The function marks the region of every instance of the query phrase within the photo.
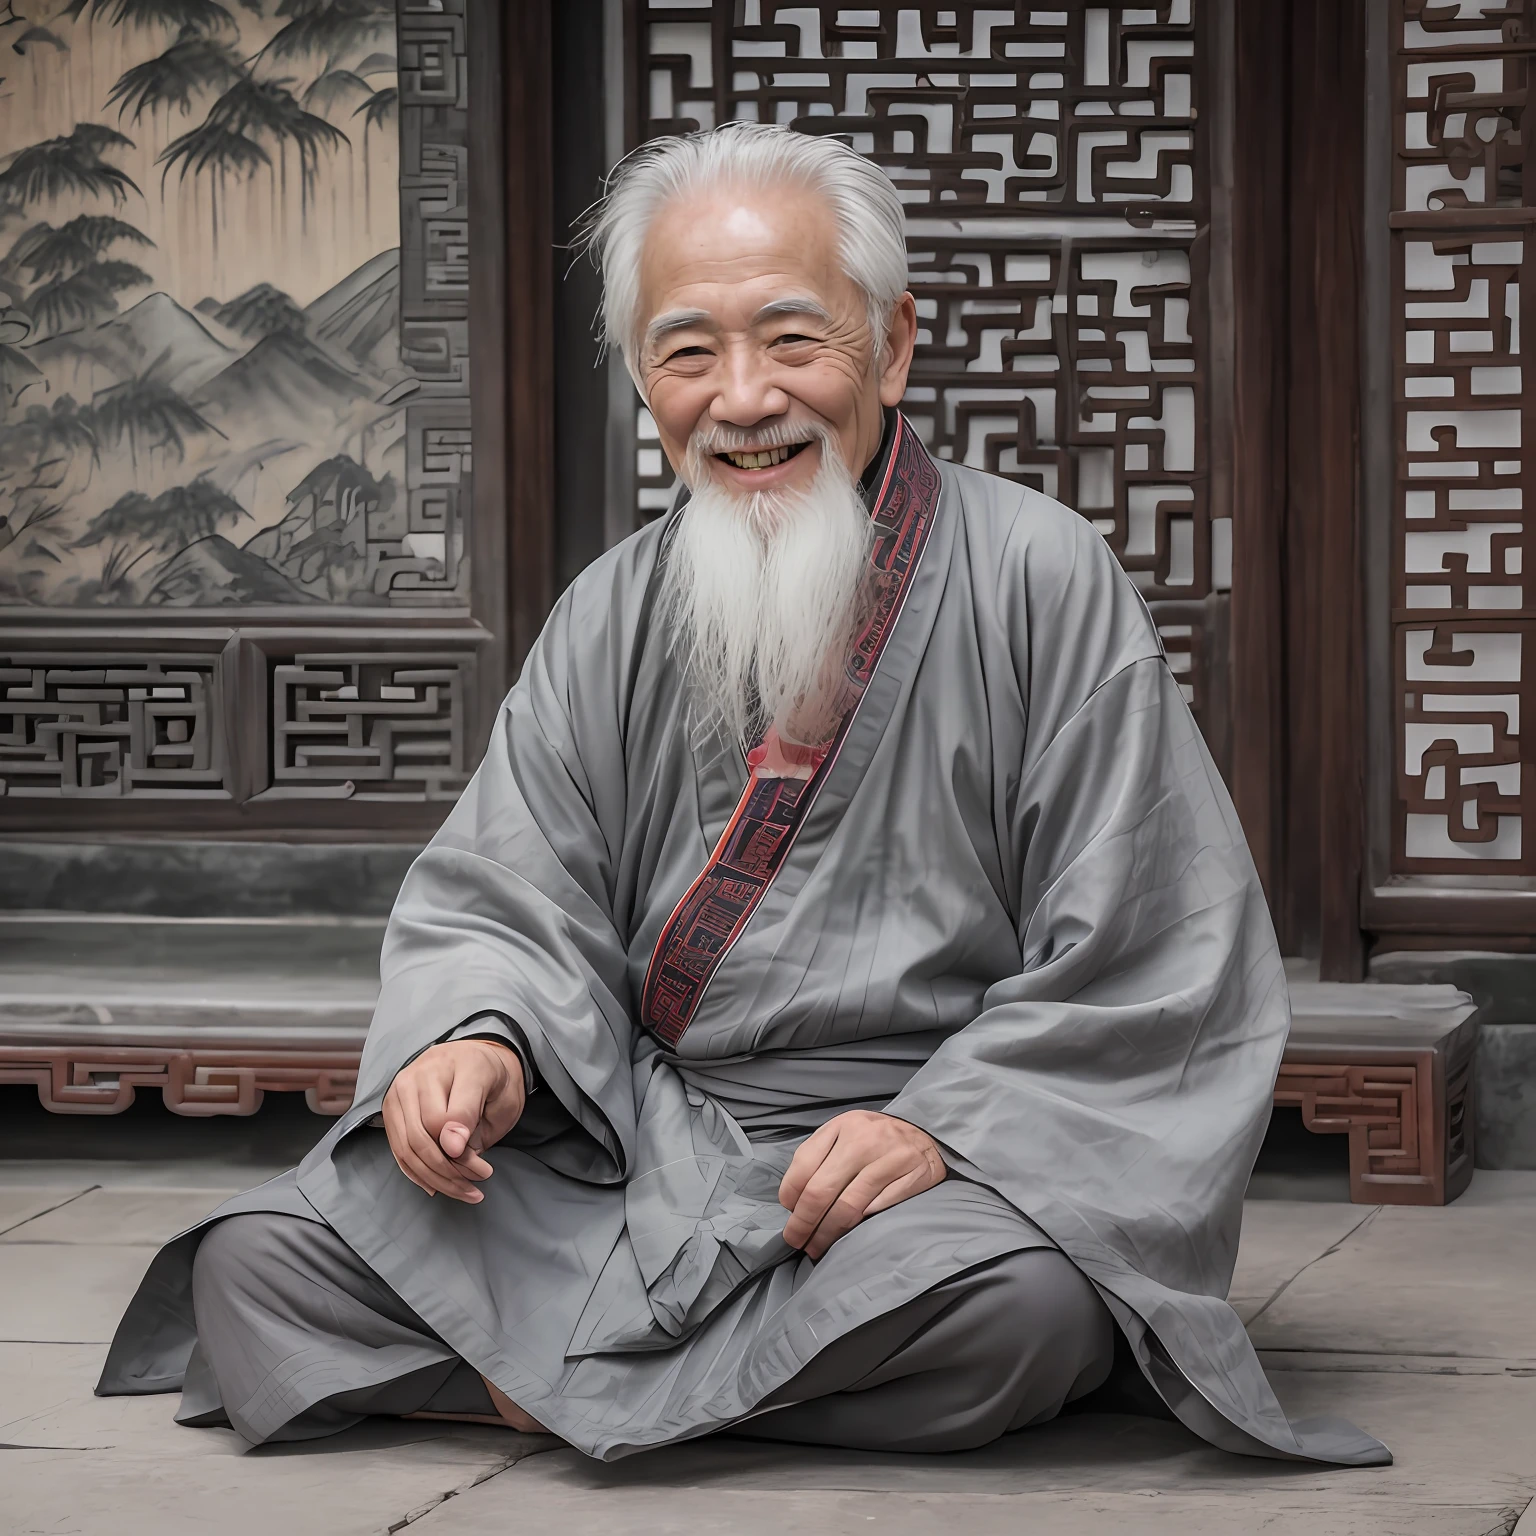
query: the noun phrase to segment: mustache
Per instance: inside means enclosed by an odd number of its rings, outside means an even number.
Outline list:
[[[824,450],[837,451],[832,429],[822,421],[808,420],[778,420],[761,427],[747,429],[716,422],[696,429],[689,441],[689,452],[706,455],[750,449],[784,447],[807,442],[820,442]]]

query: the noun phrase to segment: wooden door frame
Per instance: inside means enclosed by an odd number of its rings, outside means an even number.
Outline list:
[[[515,676],[551,610],[555,595],[555,537],[554,194],[552,0],[520,0],[504,7],[496,0],[480,0],[500,17],[503,101],[500,214],[503,221],[502,273],[506,292],[503,391],[505,407],[501,471],[505,481],[506,559],[502,567],[508,604],[505,651],[509,678]]]
[[[1365,102],[1365,23],[1357,8],[1320,0],[1248,6],[1240,1],[1229,10],[1230,65],[1217,98],[1231,160],[1220,176],[1230,227],[1231,399],[1227,443],[1234,549],[1231,609],[1231,789],[1286,952],[1315,954],[1326,979],[1360,980],[1366,951],[1359,906],[1364,843],[1364,567],[1360,484]]]

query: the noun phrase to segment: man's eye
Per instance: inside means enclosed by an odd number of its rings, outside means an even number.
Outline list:
[[[706,347],[699,346],[689,346],[674,350],[667,358],[668,362],[687,357],[707,357],[711,355]]]
[[[788,333],[775,338],[774,345],[785,344],[810,343],[814,338],[798,333]]]

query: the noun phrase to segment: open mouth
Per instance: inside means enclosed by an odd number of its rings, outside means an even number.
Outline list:
[[[752,451],[730,451],[718,453],[715,457],[740,469],[751,470],[772,467],[794,457],[809,446],[809,441]]]

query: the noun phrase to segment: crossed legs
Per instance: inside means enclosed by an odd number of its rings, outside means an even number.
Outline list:
[[[541,1427],[461,1359],[327,1226],[275,1212],[225,1218],[204,1237],[192,1274],[198,1343],[189,1366],[179,1421],[231,1424],[249,1439],[302,1440],[337,1432],[371,1414],[451,1416],[536,1431]],[[1113,1362],[1115,1325],[1090,1282],[1056,1249],[1035,1248],[1005,1256],[956,1277],[830,1344],[734,1433],[757,1437],[871,1449],[933,1451],[969,1448],[1048,1419],[1105,1380]],[[251,1431],[252,1416],[269,1423],[290,1408],[279,1429],[264,1436]]]

